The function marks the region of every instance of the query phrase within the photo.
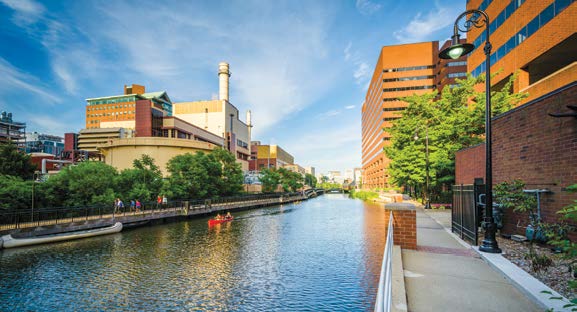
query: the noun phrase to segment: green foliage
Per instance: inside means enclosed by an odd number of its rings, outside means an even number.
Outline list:
[[[530,222],[534,225],[538,222],[536,214],[537,202],[536,197],[531,194],[522,192],[525,185],[523,181],[517,179],[510,182],[503,182],[494,186],[495,200],[497,202],[505,209],[512,209],[516,212],[529,213]]]
[[[309,186],[316,189],[317,181],[316,177],[311,174],[307,173],[306,172],[304,180],[304,184]]]
[[[277,170],[280,175],[280,183],[282,187],[285,192],[295,192],[299,189],[303,187],[304,177],[300,173],[291,171],[284,168],[280,168]]]
[[[208,154],[200,152],[193,154],[188,153],[183,155],[176,156],[168,162],[167,167],[170,175],[163,189],[163,193],[173,198],[206,198],[222,196],[229,196],[237,194],[242,190],[243,176],[240,164],[236,163],[235,157],[228,151],[221,149],[215,149],[212,153]]]
[[[571,241],[567,238],[566,231],[556,231],[554,232],[549,232],[548,235],[551,239],[549,243],[559,248],[563,251],[563,258],[569,260],[569,268],[574,272],[576,271],[577,257],[577,243]],[[573,203],[565,207],[559,211],[557,213],[562,215],[561,219],[577,222],[577,200],[574,200]],[[566,188],[570,192],[577,192],[577,183]],[[577,289],[577,280],[569,281],[569,286],[574,289]],[[574,230],[574,227],[566,227],[565,230]],[[571,302],[577,303],[575,298]],[[577,304],[572,306],[577,308]]]
[[[24,181],[19,177],[1,174],[0,175],[0,199],[0,211],[7,212],[25,209],[30,209],[31,205],[32,195],[32,181]]]
[[[285,192],[294,192],[303,187],[304,177],[299,173],[288,170],[284,168],[280,168],[276,169],[272,168],[273,169],[264,169],[260,171],[260,179],[263,188],[263,192],[267,193],[276,191],[279,184]]]
[[[222,172],[221,179],[217,182],[219,182],[220,195],[224,196],[228,196],[235,195],[241,192],[244,180],[241,165],[237,163],[234,155],[228,151],[221,148],[217,148],[211,153],[217,161],[221,163],[222,168]]]
[[[118,174],[115,168],[102,162],[91,162],[82,162],[75,166],[68,166],[64,168],[56,175],[49,178],[46,182],[42,183],[47,202],[53,206],[65,206],[69,207],[93,205],[97,204],[104,205],[112,205],[115,197],[116,183]]]
[[[318,186],[321,188],[326,189],[324,190],[337,189],[341,189],[342,187],[342,185],[338,183],[327,182],[323,182]]]
[[[18,150],[16,145],[11,143],[5,144],[0,144],[0,175],[5,175],[16,176],[26,180],[33,179],[33,174],[37,167],[30,162],[30,156]]]
[[[265,194],[266,193],[274,192],[279,184],[280,184],[281,178],[280,174],[275,170],[273,169],[264,169],[260,171],[260,180],[262,184],[262,190]]]
[[[133,169],[126,169],[121,172],[118,177],[118,192],[121,198],[130,199],[138,199],[142,201],[152,201],[160,194],[163,185],[162,174],[159,168],[151,157],[147,155],[140,155],[142,156],[138,159],[133,160]]]
[[[459,86],[451,88],[445,88],[439,99],[436,93],[431,93],[420,95],[413,95],[402,99],[409,104],[401,117],[393,122],[393,126],[387,130],[392,136],[391,145],[385,148],[386,155],[391,161],[388,170],[391,182],[398,186],[416,187],[425,183],[426,177],[426,140],[428,143],[430,188],[434,192],[439,193],[444,185],[454,184],[455,160],[455,154],[458,150],[484,142],[484,131],[485,97],[484,93],[475,91],[474,87],[485,81],[484,75],[474,78],[469,75],[466,79],[457,81]],[[492,116],[499,114],[510,109],[523,98],[525,94],[511,94],[511,85],[515,77],[512,77],[501,91],[492,92]],[[414,140],[417,133],[418,139]]]
[[[349,197],[353,198],[357,198],[363,200],[371,200],[379,197],[379,194],[376,192],[371,191],[355,190],[354,189],[350,191],[349,196]]]

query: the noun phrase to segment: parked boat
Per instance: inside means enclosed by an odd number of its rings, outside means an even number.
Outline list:
[[[215,219],[211,219],[208,221],[208,225],[210,226],[223,223],[228,222],[233,220],[233,217],[228,217],[230,218]]]
[[[0,247],[6,248],[10,248],[33,245],[46,243],[57,242],[76,239],[116,233],[120,232],[123,227],[122,223],[116,221],[115,225],[87,230],[44,235],[25,238],[16,238],[11,235],[5,235],[0,238]]]

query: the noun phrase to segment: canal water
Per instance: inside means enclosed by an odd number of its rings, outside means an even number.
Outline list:
[[[235,221],[209,228],[205,218],[127,230],[117,234],[54,244],[0,251],[0,311],[373,311],[385,240],[384,212],[382,207],[347,198],[340,194],[328,194],[307,201],[234,213]]]

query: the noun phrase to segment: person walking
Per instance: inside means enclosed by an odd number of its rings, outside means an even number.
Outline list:
[[[138,200],[140,199],[136,199],[135,208],[136,206],[136,212],[139,212],[141,209],[141,202]]]
[[[166,197],[166,196],[163,195],[162,200],[163,207],[165,207],[166,209],[168,202],[168,201]]]
[[[133,198],[130,202],[130,212],[133,212],[135,209],[135,201]]]
[[[124,205],[121,199],[119,198],[117,198],[117,207],[118,213],[122,213],[122,211],[124,207]]]
[[[162,198],[159,194],[157,197],[157,208],[161,208],[160,207],[162,203]]]

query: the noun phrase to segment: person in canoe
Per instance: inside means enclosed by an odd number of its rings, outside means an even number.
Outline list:
[[[218,212],[216,216],[214,219],[217,220],[222,220],[223,218],[222,217]]]
[[[226,217],[225,215],[225,219],[226,219],[229,220],[227,219],[232,219],[232,214],[231,216],[230,212],[227,212]]]

